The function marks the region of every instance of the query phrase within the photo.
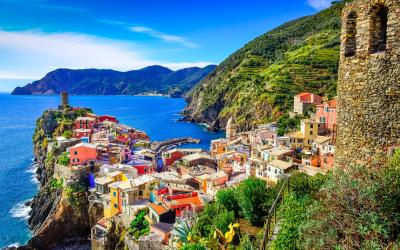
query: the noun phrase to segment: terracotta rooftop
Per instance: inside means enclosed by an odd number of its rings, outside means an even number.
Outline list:
[[[156,203],[149,203],[148,206],[152,209],[159,215],[166,213],[169,210],[164,207],[165,206],[154,204]]]
[[[329,108],[336,108],[337,106],[337,100],[333,99],[335,100],[331,100],[315,106],[323,106],[328,105]]]
[[[204,204],[203,203],[199,195],[195,196],[172,200],[167,203],[170,205],[178,205],[189,204],[195,207],[200,207]]]

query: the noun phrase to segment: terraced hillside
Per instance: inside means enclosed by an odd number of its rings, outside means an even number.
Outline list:
[[[302,91],[312,91],[329,99],[336,94],[336,84],[339,58],[340,14],[344,5],[344,1],[333,3],[331,7],[314,15],[301,18],[287,23],[255,39],[233,54],[220,64],[217,69],[200,82],[187,96],[188,105],[184,112],[187,120],[209,124],[211,129],[223,129],[229,117],[233,116],[242,130],[248,129],[258,124],[272,121],[292,108],[293,96]]]

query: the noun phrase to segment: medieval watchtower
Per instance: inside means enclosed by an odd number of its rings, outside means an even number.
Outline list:
[[[69,107],[68,94],[68,92],[64,91],[60,93],[61,101],[61,103],[58,108],[61,109],[61,110],[66,108]]]
[[[338,126],[335,161],[337,166],[342,166],[353,163],[367,163],[376,158],[380,158],[387,155],[389,148],[399,143],[400,135],[400,0],[356,0],[345,5],[342,15],[342,26],[338,89]]]

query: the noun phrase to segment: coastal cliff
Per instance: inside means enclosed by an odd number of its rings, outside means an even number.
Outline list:
[[[32,239],[24,246],[19,249],[90,249],[90,244],[89,240],[90,230],[89,207],[86,192],[81,192],[79,196],[70,188],[64,188],[53,179],[54,167],[58,157],[64,151],[66,146],[57,145],[52,139],[67,130],[70,125],[69,121],[75,119],[82,111],[65,110],[61,111],[57,110],[47,110],[43,114],[37,121],[35,132],[33,137],[35,161],[38,164],[37,177],[40,183],[40,189],[38,193],[30,204],[32,208],[28,222],[33,234]]]

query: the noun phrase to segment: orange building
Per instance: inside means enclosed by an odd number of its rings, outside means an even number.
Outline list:
[[[227,143],[226,139],[222,138],[220,139],[213,140],[212,139],[210,148],[211,156],[213,157],[215,156],[226,152]]]
[[[87,143],[80,143],[67,149],[67,151],[69,154],[70,160],[70,164],[73,165],[82,165],[87,163],[88,161],[97,159],[97,149],[96,145]]]

